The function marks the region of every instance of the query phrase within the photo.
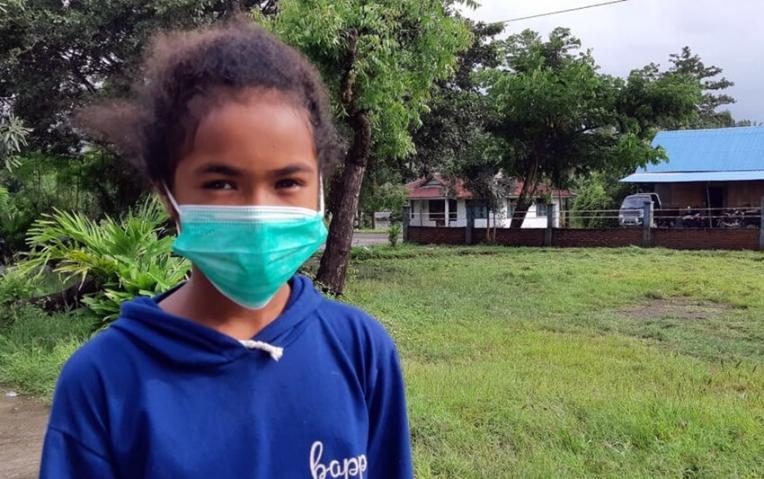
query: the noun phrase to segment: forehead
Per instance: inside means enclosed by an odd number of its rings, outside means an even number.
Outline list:
[[[255,173],[278,169],[290,164],[301,164],[317,172],[318,164],[312,128],[309,121],[308,112],[287,95],[276,91],[249,90],[238,94],[213,97],[211,103],[190,105],[191,110],[204,108],[205,112],[199,115],[199,123],[177,168],[196,168],[210,162],[225,163],[242,171]]]

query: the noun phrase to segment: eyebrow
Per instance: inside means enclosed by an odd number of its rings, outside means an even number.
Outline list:
[[[298,173],[313,173],[314,169],[307,165],[300,163],[296,163],[271,171],[270,174],[274,177],[280,177],[292,175]]]
[[[238,168],[222,163],[210,163],[212,164],[201,165],[196,171],[197,174],[218,174],[231,177],[242,176],[245,172]],[[273,177],[282,177],[300,173],[313,173],[314,169],[307,165],[300,163],[295,163],[269,172],[269,175]]]
[[[237,168],[233,167],[229,165],[217,163],[213,163],[200,166],[196,171],[196,173],[201,174],[211,174],[209,173],[220,174],[226,176],[239,176],[243,174],[243,171]]]

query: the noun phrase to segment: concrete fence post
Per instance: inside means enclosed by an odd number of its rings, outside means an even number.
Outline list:
[[[547,204],[547,220],[545,234],[545,246],[550,248],[553,244],[553,231],[555,220],[555,203]]]
[[[467,205],[466,212],[466,217],[465,240],[465,245],[471,245],[473,241],[474,217],[474,213],[473,208]]]
[[[652,246],[652,235],[653,209],[653,205],[652,201],[645,201],[643,208],[643,212],[642,247],[648,247]]]
[[[764,251],[764,197],[761,198],[760,221],[760,228],[759,249],[763,251]]]
[[[409,230],[411,215],[411,206],[404,206],[402,209],[402,229],[403,241],[405,242],[409,241]]]

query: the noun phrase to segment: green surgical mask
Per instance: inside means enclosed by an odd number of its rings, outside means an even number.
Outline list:
[[[190,260],[221,293],[237,304],[250,309],[261,309],[267,305],[277,292],[326,241],[327,230],[323,220],[323,212],[304,208],[279,206],[244,206],[178,205],[168,189],[167,193],[180,218],[180,233],[173,246],[173,252]]]

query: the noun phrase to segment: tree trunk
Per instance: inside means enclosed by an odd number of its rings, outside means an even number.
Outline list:
[[[496,237],[498,225],[497,222],[496,212],[494,210],[494,221],[492,235],[492,239],[493,243],[496,243]]]
[[[329,236],[316,278],[321,287],[332,294],[341,294],[343,291],[352,243],[353,225],[358,205],[361,188],[369,156],[371,137],[371,126],[366,112],[359,112],[349,120],[354,132],[353,143],[345,159],[345,166],[341,177],[340,188],[335,197],[337,203],[333,208]]]
[[[322,257],[316,279],[320,286],[329,293],[339,294],[343,292],[352,243],[353,228],[365,171],[369,160],[371,144],[371,126],[368,111],[359,108],[357,102],[360,94],[356,87],[357,72],[355,66],[357,60],[359,32],[353,29],[346,33],[347,47],[344,63],[344,72],[341,83],[341,101],[348,114],[348,124],[353,134],[352,145],[345,158],[343,171],[340,176],[333,181],[332,196],[332,219],[326,248]]]
[[[527,197],[528,196],[524,197],[521,195],[513,211],[513,215],[511,224],[511,228],[522,228],[525,218],[530,207],[530,203]]]
[[[486,208],[486,232],[485,239],[486,243],[490,243],[490,216],[491,214],[490,209]]]
[[[513,228],[522,228],[525,219],[528,211],[531,205],[531,198],[535,193],[538,186],[538,162],[534,162],[529,169],[526,176],[523,180],[523,185],[516,206],[513,211],[512,219],[510,227]]]

